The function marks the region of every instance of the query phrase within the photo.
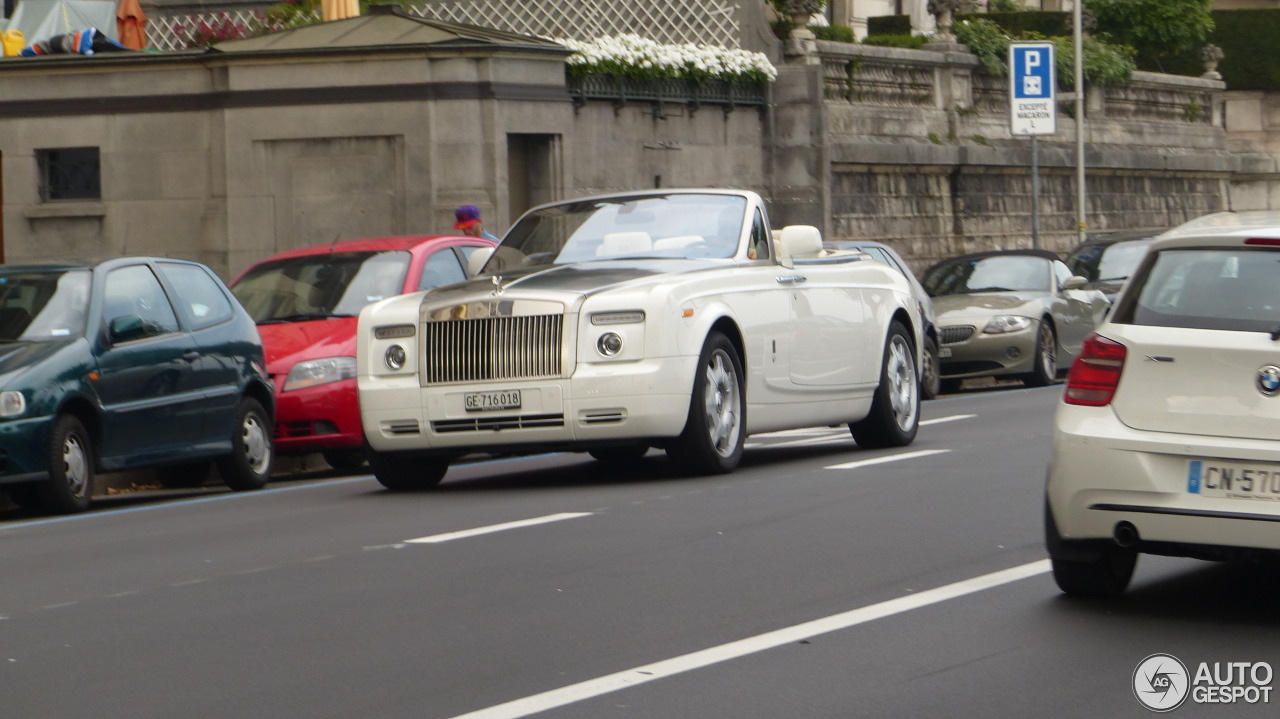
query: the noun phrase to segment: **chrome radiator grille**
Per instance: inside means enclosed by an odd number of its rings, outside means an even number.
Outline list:
[[[962,342],[968,340],[974,333],[976,329],[972,326],[951,326],[940,328],[940,337],[942,345]]]
[[[536,316],[493,317],[426,322],[425,345],[426,376],[428,384],[498,380],[530,379],[556,377],[561,375],[563,315],[534,315]]]

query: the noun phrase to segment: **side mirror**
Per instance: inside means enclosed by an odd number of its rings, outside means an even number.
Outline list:
[[[129,341],[145,337],[146,331],[142,318],[135,314],[117,316],[109,321],[108,328],[108,335],[112,344]]]
[[[475,277],[480,271],[488,260],[493,255],[495,247],[487,247],[473,251],[468,258],[468,274]]]
[[[1082,289],[1086,287],[1089,281],[1083,276],[1072,276],[1063,283],[1063,290],[1071,290]]]

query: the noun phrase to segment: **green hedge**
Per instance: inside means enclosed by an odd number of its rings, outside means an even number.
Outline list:
[[[1234,90],[1280,90],[1280,54],[1275,51],[1276,38],[1280,36],[1280,8],[1261,9],[1215,10],[1211,12],[1216,26],[1207,41],[1222,48],[1224,57],[1218,68],[1228,88]],[[1140,69],[1195,76],[1204,73],[1204,66],[1197,49],[1166,60],[1160,67],[1139,58]]]
[[[910,35],[912,31],[910,15],[889,15],[887,16],[876,16],[867,18],[867,35]]]
[[[956,16],[957,20],[987,19],[995,23],[1005,30],[1011,37],[1016,38],[1027,32],[1033,32],[1045,37],[1072,35],[1071,22],[1071,13],[1055,11],[1020,11],[1018,12],[980,13],[963,13]]]

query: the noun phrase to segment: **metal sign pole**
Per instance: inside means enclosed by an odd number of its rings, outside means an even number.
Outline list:
[[[1085,151],[1084,132],[1086,108],[1086,98],[1083,74],[1082,2],[1078,0],[1073,3],[1073,38],[1076,144],[1077,196],[1077,221],[1078,243],[1086,240],[1086,226],[1087,218],[1085,172]]]
[[[1039,249],[1039,239],[1040,219],[1039,215],[1040,195],[1040,184],[1038,154],[1038,135],[1031,135],[1031,165],[1032,187],[1031,223],[1032,243],[1032,249]]]

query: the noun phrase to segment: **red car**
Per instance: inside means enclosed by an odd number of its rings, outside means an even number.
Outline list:
[[[355,375],[355,339],[357,315],[366,304],[392,296],[431,288],[467,279],[469,255],[479,249],[493,247],[496,243],[486,239],[463,236],[398,236],[343,241],[283,252],[249,267],[229,284],[232,291],[258,325],[276,392],[275,447],[280,454],[321,452],[325,460],[336,469],[353,469],[365,461]]]

